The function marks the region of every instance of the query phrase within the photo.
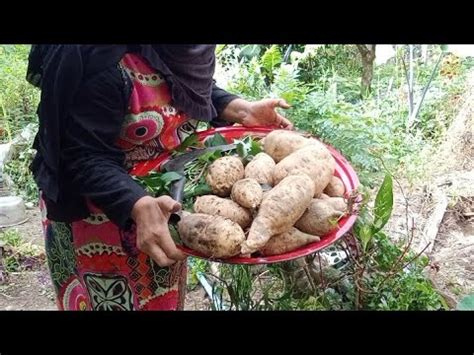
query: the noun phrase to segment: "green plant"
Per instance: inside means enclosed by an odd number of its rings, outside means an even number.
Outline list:
[[[13,184],[13,190],[26,201],[38,204],[39,194],[38,188],[29,167],[34,157],[35,151],[27,145],[25,146],[18,146],[18,154],[6,163],[3,168],[3,173],[9,177]]]
[[[25,243],[19,232],[15,229],[8,229],[1,233],[0,234],[0,241],[2,245],[3,253],[2,258],[3,266],[6,272],[15,272],[30,269],[40,264],[44,256],[41,253],[41,248],[30,243]]]
[[[203,259],[190,257],[188,260],[189,270],[187,274],[187,285],[188,289],[193,289],[199,282],[198,276],[201,274],[205,274],[209,269],[209,262]]]
[[[30,46],[26,45],[0,45],[0,102],[1,106],[0,113],[0,121],[3,127],[9,126],[9,134],[0,130],[0,143],[10,140],[13,137],[25,126],[29,123],[37,121],[35,110],[39,101],[39,90],[35,88],[25,80],[28,55]]]

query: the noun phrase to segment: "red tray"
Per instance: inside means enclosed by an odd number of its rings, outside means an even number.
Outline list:
[[[351,229],[356,220],[357,215],[349,215],[341,219],[338,223],[337,229],[322,237],[320,241],[309,244],[303,247],[288,253],[273,256],[245,258],[243,257],[236,257],[222,260],[218,259],[211,259],[217,262],[235,264],[267,264],[292,260],[314,253],[323,249],[336,242],[346,233]],[[220,134],[230,143],[235,139],[240,139],[246,136],[263,137],[274,129],[266,127],[252,127],[252,128],[237,126],[219,128],[198,132],[199,141],[202,141],[216,133]],[[359,180],[355,171],[348,162],[336,149],[329,145],[325,144],[332,154],[336,161],[335,175],[341,178],[346,190],[348,196],[359,186]],[[130,173],[137,176],[144,176],[153,170],[159,170],[160,166],[170,158],[170,154],[164,153],[157,158],[149,161],[137,164]],[[178,246],[187,255],[208,259],[208,258],[197,252],[184,246]]]

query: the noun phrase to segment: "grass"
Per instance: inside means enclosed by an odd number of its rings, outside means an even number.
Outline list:
[[[15,229],[8,229],[0,233],[0,243],[1,241],[3,252],[3,257],[2,261],[5,272],[14,272],[30,270],[36,268],[44,262],[44,252],[40,247],[24,241],[19,232]]]

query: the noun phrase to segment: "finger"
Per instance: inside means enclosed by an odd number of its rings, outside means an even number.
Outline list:
[[[157,245],[152,243],[148,245],[146,250],[145,253],[151,257],[160,267],[164,267],[169,266],[175,263],[176,261],[169,258],[166,255],[161,248]]]
[[[286,118],[281,115],[280,116],[278,113],[277,118],[281,127],[291,130],[295,127],[294,126],[293,123]]]
[[[282,108],[287,109],[291,107],[284,99],[279,99],[278,106],[278,107]]]
[[[187,257],[182,251],[177,248],[175,243],[172,238],[168,229],[168,228],[163,229],[158,232],[159,234],[158,245],[164,252],[168,258],[178,261],[179,260],[183,260]]]
[[[169,196],[164,195],[157,198],[156,199],[157,202],[160,208],[163,212],[167,212],[172,213],[179,211],[181,208],[181,204],[174,200]]]
[[[281,98],[277,99],[268,99],[268,103],[275,108],[278,108],[276,107],[287,109],[291,107],[284,99],[280,99]]]

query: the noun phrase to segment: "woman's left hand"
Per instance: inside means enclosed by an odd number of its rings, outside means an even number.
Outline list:
[[[291,106],[282,99],[265,99],[253,102],[251,102],[241,99],[236,99],[229,103],[223,113],[224,118],[229,121],[238,123],[248,127],[255,126],[274,126],[287,129],[293,129],[293,124],[288,119],[281,115],[276,110],[276,108],[282,108],[286,109]]]

